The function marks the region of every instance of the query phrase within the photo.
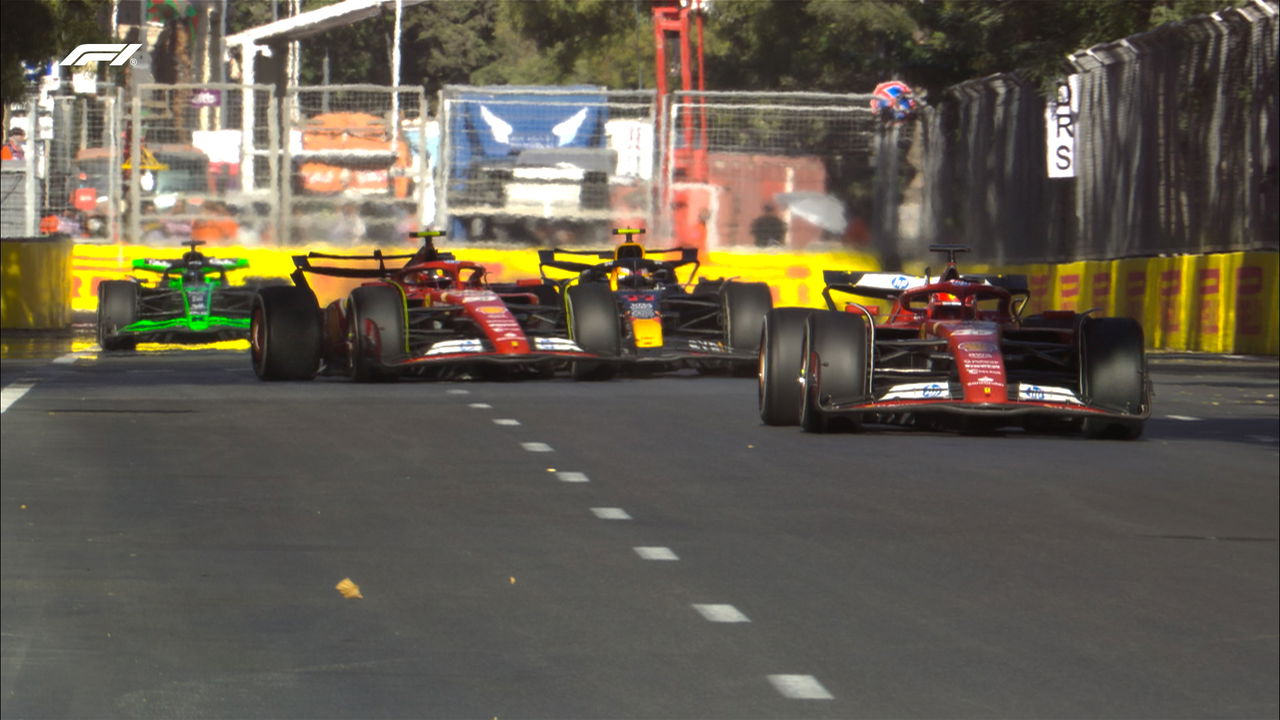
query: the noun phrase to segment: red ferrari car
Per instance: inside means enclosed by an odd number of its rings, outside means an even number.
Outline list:
[[[511,372],[548,376],[566,361],[594,358],[562,334],[563,322],[555,291],[538,280],[501,284],[486,283],[484,266],[436,250],[432,240],[442,232],[418,233],[425,245],[413,255],[332,255],[317,253],[295,256],[294,286],[263,288],[255,300],[250,323],[251,356],[255,373],[264,380],[307,380],[319,373],[350,376],[358,380],[392,380],[407,374],[441,377],[499,367]],[[369,279],[344,299],[333,302],[321,310],[306,275],[310,274]],[[312,264],[313,260],[341,261],[350,266]],[[399,268],[388,268],[388,261],[408,261]]]
[[[809,432],[825,432],[841,426],[857,430],[864,422],[916,425],[930,428],[987,431],[1017,425],[1032,431],[1082,430],[1091,437],[1138,438],[1150,413],[1151,394],[1141,325],[1129,318],[1095,318],[1087,312],[1053,311],[1025,318],[1020,315],[1029,297],[1025,276],[960,275],[954,257],[968,247],[937,244],[931,250],[948,253],[947,268],[940,277],[825,271],[827,311],[798,308],[773,309],[766,317],[762,333],[759,373],[759,411],[767,425],[800,425]],[[875,309],[851,301],[838,310],[834,292],[892,301],[887,317],[878,323]]]

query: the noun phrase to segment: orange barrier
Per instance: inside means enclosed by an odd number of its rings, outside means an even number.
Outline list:
[[[1280,354],[1280,265],[1277,252],[1245,252],[1001,267],[967,266],[971,272],[1026,273],[1032,295],[1027,313],[1056,309],[1097,310],[1099,315],[1130,316],[1144,324],[1149,348],[1231,353]],[[870,271],[880,269],[874,255],[855,253],[792,254],[710,252],[701,266],[700,277],[731,277],[770,284],[776,305],[822,307],[823,269]],[[76,245],[73,257],[72,309],[79,311],[96,311],[98,282],[128,276],[134,257],[177,257],[179,251],[144,246]],[[459,255],[486,265],[496,282],[537,277],[539,260],[533,250],[467,249]],[[226,247],[211,251],[210,255],[248,258],[250,265],[244,276],[286,277],[294,268],[290,257],[297,249]],[[344,296],[355,283],[339,279],[314,277],[321,302]],[[372,247],[329,249],[339,253],[372,253]]]

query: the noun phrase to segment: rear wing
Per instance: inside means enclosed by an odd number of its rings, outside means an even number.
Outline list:
[[[315,252],[291,256],[296,269],[290,276],[299,287],[309,287],[305,277],[307,273],[334,277],[378,279],[386,278],[403,267],[403,263],[393,267],[387,267],[387,260],[410,261],[417,256],[413,253],[405,254],[385,254],[376,249],[371,255],[344,255]],[[362,262],[377,261],[377,267],[346,267],[330,265],[314,265],[311,261],[315,259],[321,260],[354,261]],[[453,253],[439,253],[435,259],[450,260],[454,259]]]
[[[830,292],[840,292],[882,300],[894,300],[904,291],[924,286],[937,281],[926,276],[915,276],[893,273],[827,270],[822,273],[825,285],[823,296],[832,310],[836,308]],[[1029,297],[1027,276],[1019,274],[978,274],[962,276],[958,279],[968,282],[985,284],[1005,289],[1015,296]]]
[[[140,258],[132,261],[132,269],[164,273],[176,270],[199,269],[203,272],[218,272],[245,268],[249,266],[248,260],[243,258],[204,258],[198,261],[190,261],[184,258],[161,259],[149,258]]]
[[[903,291],[928,284],[928,279],[922,276],[913,276],[894,273],[841,271],[835,270],[824,270],[823,277],[826,287],[823,293],[830,304],[829,293],[834,291],[883,300],[893,300]]]
[[[570,250],[558,248],[539,250],[540,275],[544,280],[548,279],[544,269],[551,268],[579,274],[594,269],[606,271],[616,266],[625,268],[632,260],[614,261],[615,250]],[[696,248],[688,247],[676,247],[663,249],[646,249],[644,260],[649,260],[659,267],[673,271],[677,268],[689,265],[694,266],[690,282],[700,266]],[[562,255],[589,257],[609,262],[590,263],[558,258]],[[670,259],[656,259],[652,256],[671,255],[678,253],[678,257]]]
[[[538,250],[540,274],[546,280],[545,268],[551,268],[576,273],[580,273],[588,270],[606,265],[598,262],[590,263],[557,258],[561,255],[589,257],[599,260],[612,260],[614,255],[613,251],[570,250],[558,248]]]

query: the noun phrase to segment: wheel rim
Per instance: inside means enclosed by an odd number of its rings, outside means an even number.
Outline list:
[[[261,369],[264,365],[266,340],[264,312],[260,304],[255,306],[251,321],[250,340],[252,357],[255,367]]]
[[[764,326],[761,345],[757,361],[758,395],[758,407],[762,412],[767,409],[768,399],[768,386],[770,379],[767,365],[769,356],[769,327],[766,319]]]

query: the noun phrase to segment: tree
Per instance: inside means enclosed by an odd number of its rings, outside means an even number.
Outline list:
[[[151,0],[147,10],[148,17],[161,19],[165,24],[153,51],[153,72],[156,81],[162,83],[187,84],[194,82],[191,41],[193,24],[199,19],[195,7],[189,0]],[[185,130],[186,113],[191,95],[189,88],[171,93],[170,110],[175,131]]]
[[[23,76],[23,63],[41,64],[60,59],[80,44],[92,42],[105,42],[109,40],[103,21],[110,10],[109,0],[28,0],[20,2],[10,0],[0,3],[0,99],[6,108],[23,97],[27,84]]]
[[[551,0],[536,3],[517,0],[500,0],[496,32],[502,50],[493,62],[475,72],[476,81],[487,83],[538,84],[592,84],[618,88],[645,88],[654,85],[654,53],[649,2],[618,0]]]
[[[1069,53],[1149,30],[1162,24],[1218,10],[1226,6],[1246,4],[1246,0],[1062,0],[1058,2],[1023,2],[1012,0],[937,0],[924,3],[907,3],[906,8],[918,29],[916,42],[901,70],[913,83],[933,91],[969,79],[997,73],[1020,71],[1026,78],[1045,86],[1066,72],[1065,58]]]

